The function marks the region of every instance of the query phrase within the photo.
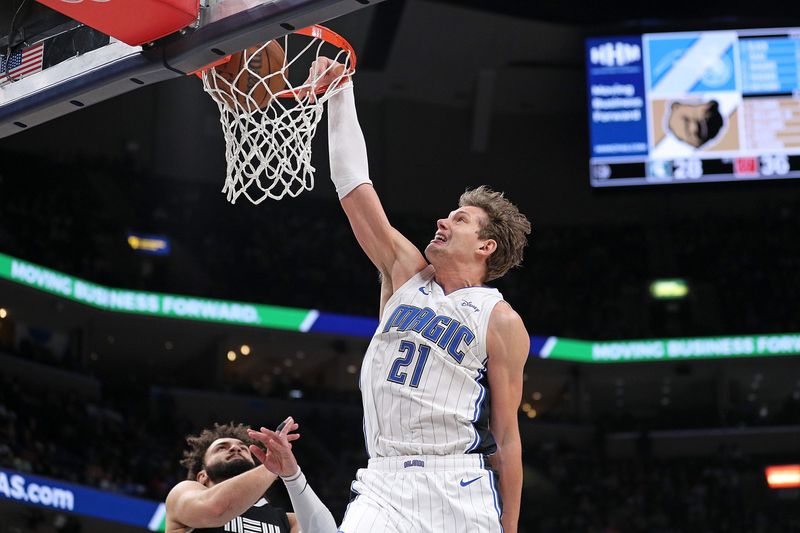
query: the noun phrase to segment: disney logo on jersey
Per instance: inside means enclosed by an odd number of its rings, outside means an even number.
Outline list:
[[[468,307],[472,309],[476,312],[480,312],[480,309],[470,301],[462,300],[461,302],[461,306],[464,307]]]
[[[383,328],[383,333],[388,333],[391,329],[399,332],[412,331],[418,333],[424,338],[434,343],[447,352],[456,362],[461,363],[465,355],[465,351],[475,340],[475,334],[471,329],[457,320],[445,315],[439,315],[432,309],[428,307],[422,308],[405,304],[401,304],[392,311]]]

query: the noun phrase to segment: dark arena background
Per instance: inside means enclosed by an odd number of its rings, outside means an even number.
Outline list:
[[[522,532],[800,532],[800,180],[800,7],[787,2],[567,2],[388,0],[326,22],[352,43],[360,59],[355,79],[359,116],[368,143],[371,177],[394,226],[423,248],[465,188],[485,184],[505,192],[534,223],[523,265],[495,283],[533,335],[519,417],[523,448]],[[379,278],[353,237],[329,179],[325,118],[314,142],[315,187],[296,198],[230,205],[224,197],[225,150],[216,107],[194,76],[175,76],[0,137],[0,532],[82,533],[163,530],[163,498],[185,474],[178,464],[186,436],[217,420],[273,427],[290,414],[301,423],[297,461],[338,522],[343,515],[353,474],[366,463],[358,377],[363,353],[377,322]],[[34,1],[7,0],[0,7],[0,54],[77,24]],[[673,105],[664,91],[681,85],[687,59],[708,66],[700,81],[683,87],[692,97]],[[108,42],[103,35],[88,30],[51,54],[78,55]],[[730,43],[711,61],[701,54],[726,38]],[[717,104],[700,118],[687,112],[714,99]],[[15,82],[3,77],[0,88],[4,106]],[[288,499],[277,483],[271,498],[288,508]],[[725,124],[717,133],[706,127],[716,112]],[[692,123],[707,134],[693,144]]]

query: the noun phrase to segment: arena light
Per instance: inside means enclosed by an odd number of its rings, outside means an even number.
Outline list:
[[[169,240],[163,236],[139,234],[137,233],[128,233],[127,241],[131,249],[144,253],[155,255],[168,255],[170,251],[170,247]]]
[[[650,293],[653,298],[660,300],[672,300],[685,298],[689,292],[689,286],[685,279],[678,278],[674,278],[672,279],[664,279],[654,280],[650,285]]]
[[[774,489],[787,488],[800,488],[800,464],[782,465],[769,466],[765,468],[765,474],[769,487]]]
[[[0,319],[3,319],[7,317],[8,313],[6,309],[4,308],[0,308]]]

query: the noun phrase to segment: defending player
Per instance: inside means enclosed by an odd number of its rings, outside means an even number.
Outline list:
[[[359,470],[352,486],[354,496],[340,529],[343,533],[390,532],[517,532],[522,482],[521,448],[517,416],[523,384],[523,368],[529,352],[529,336],[519,315],[503,300],[499,292],[482,284],[497,278],[521,262],[531,224],[502,194],[481,186],[460,196],[459,207],[437,222],[436,232],[423,254],[390,224],[369,178],[365,141],[356,116],[353,91],[351,86],[329,100],[329,137],[332,180],[358,242],[382,275],[381,322],[364,357],[360,379],[363,400],[365,437],[370,458],[368,468]],[[322,57],[312,69],[330,72],[319,83],[327,83],[342,66]],[[497,475],[486,467],[487,456]]]
[[[222,532],[245,533],[251,531],[269,533],[336,533],[336,525],[332,515],[308,485],[291,451],[291,442],[300,436],[292,433],[298,426],[289,416],[276,433],[261,427],[260,433],[240,425],[216,425],[211,429],[206,429],[199,435],[186,438],[190,446],[181,462],[188,470],[187,480],[180,482],[170,492],[166,500],[166,533],[181,533]],[[278,476],[283,480],[296,513],[287,513],[269,503],[265,497],[265,493]],[[268,452],[247,442],[260,441],[267,446]],[[263,467],[256,466],[253,455],[263,463]]]

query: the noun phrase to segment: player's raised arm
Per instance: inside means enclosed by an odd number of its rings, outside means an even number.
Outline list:
[[[337,526],[335,520],[330,512],[308,483],[296,460],[292,451],[292,447],[285,434],[262,427],[260,432],[249,430],[250,437],[264,444],[267,450],[266,452],[251,444],[250,450],[266,468],[281,478],[285,485],[294,509],[294,514],[289,516],[290,523],[294,521],[293,532],[297,530],[301,533],[337,533]]]
[[[419,250],[390,224],[370,179],[365,140],[357,118],[352,80],[346,79],[348,86],[329,99],[328,107],[328,123],[331,178],[358,242],[367,255],[383,275],[389,277],[395,290],[428,264]],[[333,78],[343,66],[323,57],[318,59],[313,68],[328,70]],[[319,83],[325,83],[325,76]]]
[[[521,445],[517,414],[521,400],[523,384],[523,369],[528,356],[530,345],[530,338],[519,315],[508,304],[502,303],[497,305],[493,311],[490,319],[487,343],[488,361],[487,373],[492,394],[491,399],[490,429],[497,445],[497,451],[491,458],[491,463],[499,476],[499,489],[503,504],[502,526],[505,533],[516,533],[518,525],[522,485],[522,472]]]
[[[250,509],[264,494],[278,476],[264,466],[255,466],[248,445],[240,437],[247,438],[240,433],[246,431],[242,426],[215,425],[213,429],[203,431],[200,435],[187,438],[192,450],[185,452],[183,463],[188,469],[188,479],[179,483],[171,490],[166,499],[166,533],[185,533],[194,529],[207,528],[221,528]],[[299,435],[292,433],[299,426],[289,417],[282,426],[280,436],[287,443],[297,439]]]
[[[181,482],[172,489],[166,498],[167,518],[167,533],[181,531],[185,529],[221,527],[250,508],[265,492],[278,477],[264,467],[256,468],[208,488],[200,482],[189,480]]]

